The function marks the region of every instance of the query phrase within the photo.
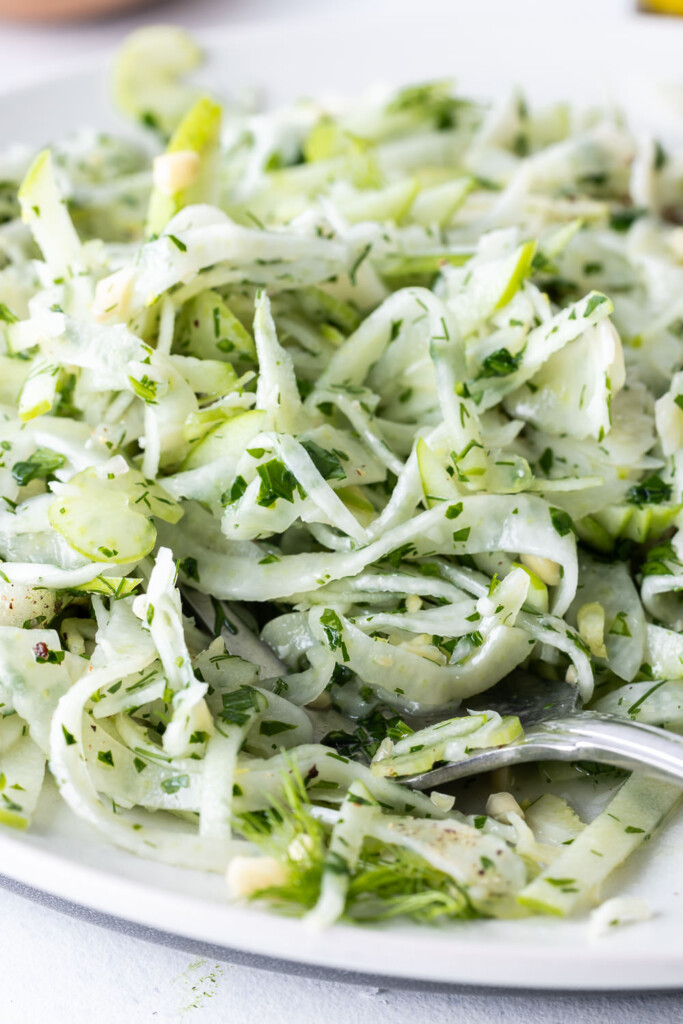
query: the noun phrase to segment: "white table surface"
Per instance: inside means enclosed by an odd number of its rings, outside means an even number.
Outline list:
[[[0,888],[0,1020],[5,1024],[206,1024],[314,1024],[373,1024],[383,1017],[392,1024],[498,1024],[672,1024],[683,1020],[683,994],[590,995],[586,996],[485,992],[421,993],[351,986],[334,982],[295,978],[198,958],[72,918]],[[53,26],[0,25],[0,89],[52,75],[70,66],[77,58],[110,49],[134,26],[160,20],[195,26],[301,16],[334,8],[323,0],[173,0],[153,5],[136,14],[81,25]],[[368,10],[370,0],[344,0],[344,9]],[[621,9],[626,0],[595,0]],[[383,0],[388,11],[400,0]]]

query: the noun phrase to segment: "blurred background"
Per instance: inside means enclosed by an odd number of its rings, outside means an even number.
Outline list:
[[[269,3],[233,3],[228,0],[185,0],[185,2],[165,3],[161,0],[0,0],[0,16],[16,22],[57,22],[114,18],[126,12],[139,11],[144,16],[152,16],[154,8],[168,8],[170,17],[177,16],[169,11],[175,8],[177,12],[192,10],[193,15],[201,14],[203,8],[220,13],[222,8],[232,16],[239,15],[239,8],[244,7],[253,12],[252,17],[258,17],[259,8],[275,9],[282,8],[311,8],[319,11],[326,6],[333,7],[332,0],[305,3],[300,0],[281,0]],[[683,0],[632,0],[633,5],[644,13],[683,14]]]
[[[49,22],[89,20],[114,17],[122,12],[137,9],[151,15],[153,7],[180,8],[213,8],[218,12],[225,5],[220,2],[203,2],[199,0],[188,0],[184,3],[165,4],[158,0],[0,0],[0,15],[11,20],[29,22]],[[669,14],[683,14],[683,0],[640,0],[635,5],[644,13],[651,12]],[[282,0],[278,3],[265,4],[269,8],[291,8],[311,6],[318,10],[325,5],[321,2],[309,4],[302,3],[295,0]],[[238,3],[229,3],[232,13],[242,5]],[[265,5],[259,4],[248,4],[249,9]]]
[[[333,0],[0,0],[0,88],[28,84],[74,69],[79,58],[97,58],[100,54],[108,56],[128,32],[141,25],[159,23],[174,23],[191,28],[297,18],[305,19],[352,10],[390,9],[403,6],[403,1],[345,0],[343,4]]]
[[[0,0],[0,89],[33,83],[76,68],[80,59],[95,60],[107,57],[128,32],[141,25],[163,22],[199,29],[220,24],[226,26],[297,19],[302,22],[327,16],[358,13],[364,16],[386,12],[388,28],[396,12],[413,15],[417,25],[425,16],[425,5],[408,0],[331,0]],[[645,25],[649,22],[683,14],[683,0],[591,0],[603,19],[608,12],[622,19],[626,16]],[[539,0],[536,4],[526,2],[521,5],[526,13],[520,16],[520,36],[524,38],[529,16],[529,8],[537,10],[539,18],[555,18],[559,8],[545,0]],[[467,8],[478,0],[429,0],[429,10],[441,8],[445,13],[466,17]],[[591,3],[580,2],[565,6],[573,18],[587,15]],[[501,6],[509,10],[511,0],[500,0]]]

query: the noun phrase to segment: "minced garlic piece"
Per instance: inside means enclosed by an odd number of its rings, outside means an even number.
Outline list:
[[[275,886],[286,885],[288,878],[288,872],[285,866],[273,857],[268,856],[246,857],[236,856],[230,862],[227,869],[226,878],[231,894],[237,897],[247,897],[258,891]]]
[[[510,823],[510,815],[513,814],[524,820],[524,813],[519,804],[512,794],[508,792],[492,793],[488,798],[486,806],[486,813],[490,816],[507,823]]]
[[[200,162],[199,155],[190,149],[177,152],[163,154],[156,157],[153,162],[153,179],[155,188],[165,195],[171,197],[191,186],[197,179],[200,169]]]

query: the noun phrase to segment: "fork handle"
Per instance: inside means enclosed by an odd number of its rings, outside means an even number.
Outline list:
[[[628,770],[638,770],[662,780],[683,786],[683,737],[659,728],[635,722],[612,715],[585,712],[580,714],[544,722],[529,727],[519,741],[473,754],[461,761],[453,762],[401,781],[414,789],[428,789],[448,782],[520,763],[547,760],[572,761],[592,761]]]
[[[528,729],[519,748],[529,747],[529,755],[534,749],[534,756],[528,759],[589,760],[628,770],[638,770],[666,781],[683,785],[683,737],[660,728],[612,715],[586,712],[578,715],[540,723]]]

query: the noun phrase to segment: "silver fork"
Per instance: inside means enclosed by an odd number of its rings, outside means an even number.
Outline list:
[[[524,729],[523,736],[509,744],[480,751],[462,759],[417,775],[403,777],[398,780],[414,789],[429,789],[456,780],[516,764],[541,760],[590,761],[630,770],[638,769],[656,777],[683,785],[683,738],[665,730],[612,715],[582,711],[578,691],[567,683],[548,681],[517,671],[492,688],[465,703],[468,710],[495,710],[502,714],[518,716]],[[228,601],[212,598],[185,585],[181,590],[186,605],[212,635],[222,635],[228,651],[259,666],[261,679],[270,679],[284,674],[289,670],[268,645],[258,637],[244,620],[244,613]]]
[[[466,702],[467,710],[492,710],[518,716],[524,729],[523,736],[509,744],[476,752],[464,758],[420,774],[401,778],[401,782],[415,789],[427,789],[470,776],[521,763],[544,760],[589,761],[629,770],[639,770],[663,780],[683,785],[683,738],[666,730],[612,715],[582,710],[578,691],[567,683],[547,681],[519,671],[513,673],[494,687]]]

